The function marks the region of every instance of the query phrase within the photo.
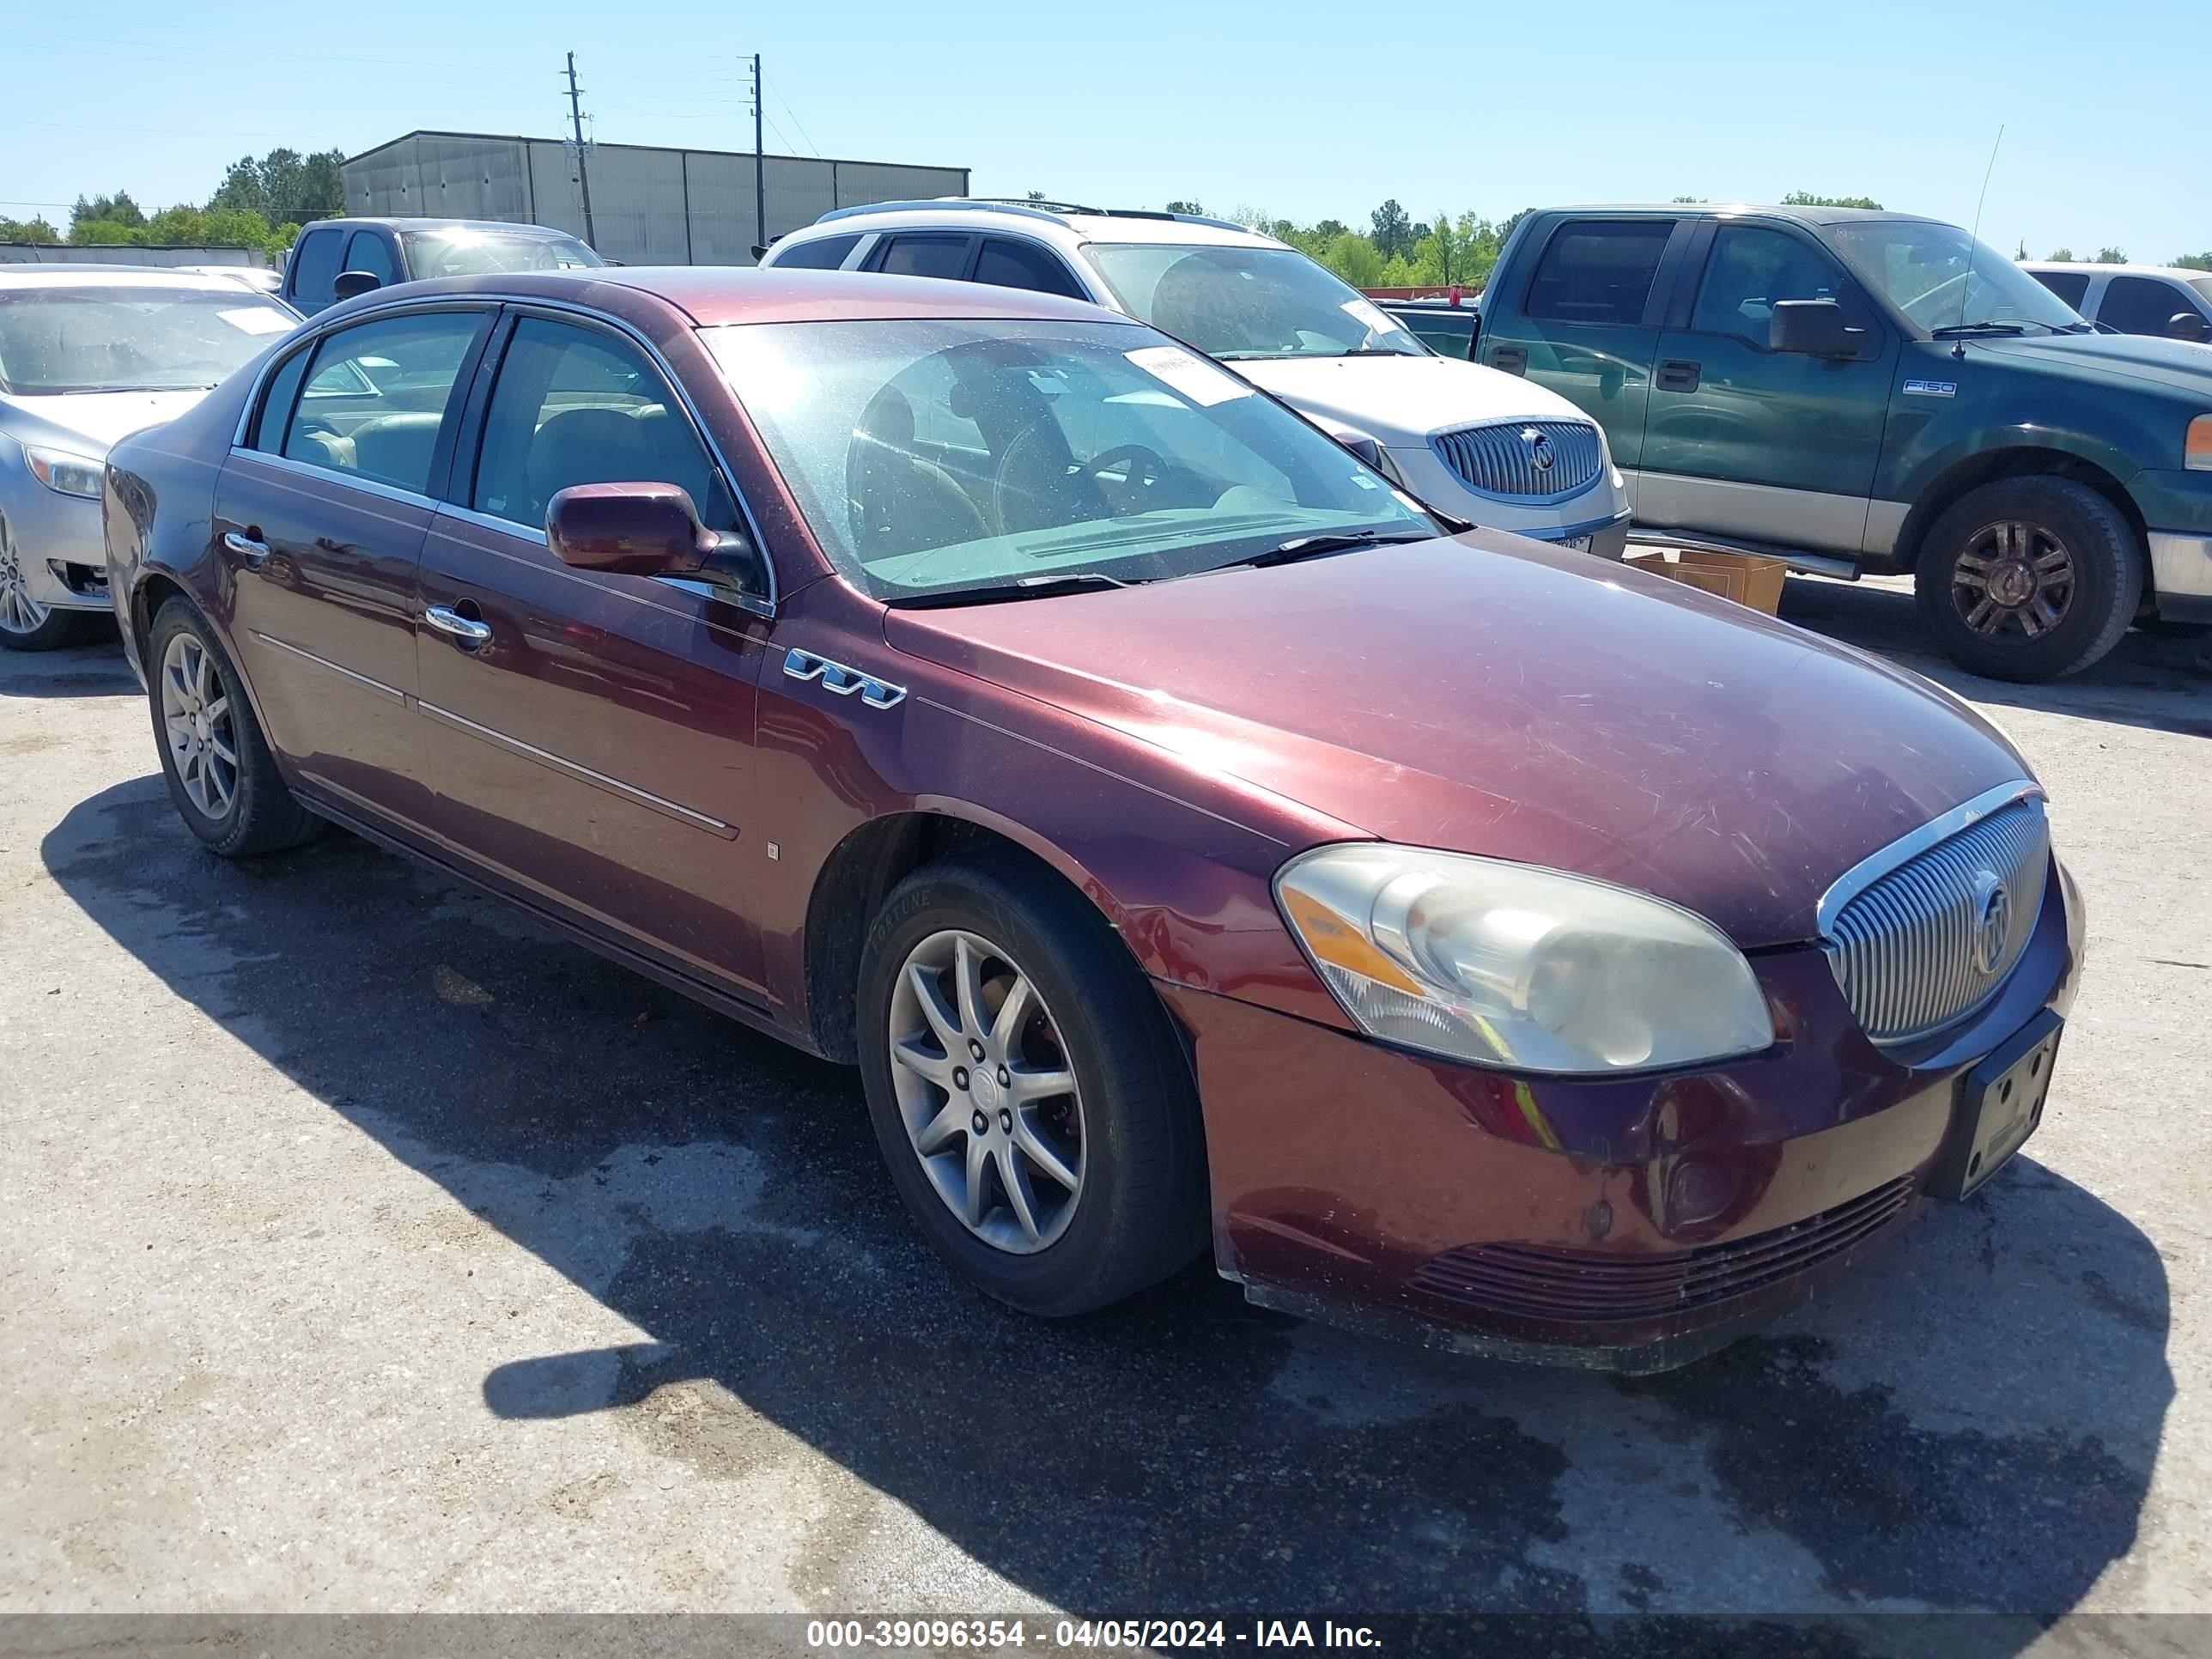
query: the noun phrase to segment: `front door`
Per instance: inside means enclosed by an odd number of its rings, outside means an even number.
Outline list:
[[[1671,328],[1661,337],[1645,427],[1634,507],[1638,522],[1803,548],[1860,552],[1896,364],[1896,338],[1837,262],[1814,241],[1784,228],[1725,222],[1715,235],[1684,327]],[[1826,359],[1769,349],[1769,322],[1775,301],[1836,299],[1863,343],[1854,359]]]
[[[766,621],[702,585],[570,568],[550,555],[543,528],[546,504],[558,489],[584,483],[669,482],[684,488],[710,528],[740,528],[736,501],[683,403],[636,343],[615,331],[564,317],[520,313],[493,353],[470,459],[454,469],[451,501],[431,523],[422,564],[421,708],[442,838],[513,886],[579,912],[623,944],[743,994],[761,994],[752,871],[762,853],[751,842],[754,719]]]
[[[218,483],[213,535],[232,582],[231,644],[258,700],[270,739],[305,779],[337,797],[419,829],[428,816],[428,787],[417,718],[408,700],[416,687],[416,574],[440,473],[459,420],[455,391],[494,313],[481,307],[392,315],[338,330],[300,349],[271,375],[244,446],[233,450]]]

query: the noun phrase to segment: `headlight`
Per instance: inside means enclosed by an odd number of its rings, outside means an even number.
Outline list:
[[[2185,443],[2185,465],[2191,470],[2212,470],[2212,413],[2193,418],[2186,430]]]
[[[1742,953],[1710,922],[1663,901],[1595,880],[1502,860],[1376,843],[1346,843],[1322,848],[1291,860],[1274,880],[1279,907],[1325,982],[1352,1019],[1369,1035],[1456,1059],[1543,1073],[1582,1073],[1653,1069],[1757,1053],[1774,1041],[1765,1003]]]
[[[46,487],[64,495],[97,499],[101,495],[105,461],[58,450],[25,446],[23,452],[30,471]]]

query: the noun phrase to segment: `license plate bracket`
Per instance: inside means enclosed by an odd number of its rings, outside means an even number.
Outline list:
[[[2063,1021],[2057,1013],[2046,1009],[1969,1072],[1961,1081],[1953,1127],[1927,1188],[1932,1197],[1961,1200],[1986,1181],[2021,1146],[2039,1124],[2063,1030]]]

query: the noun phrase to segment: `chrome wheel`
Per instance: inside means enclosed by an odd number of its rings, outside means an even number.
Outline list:
[[[237,798],[238,775],[237,738],[229,702],[211,657],[203,643],[189,632],[173,635],[163,654],[158,682],[163,727],[176,775],[196,807],[208,818],[220,820],[228,816]]]
[[[1032,1255],[1059,1240],[1073,1218],[1083,1186],[1086,1147],[1079,1090],[1056,1025],[1033,982],[1003,949],[972,932],[944,930],[921,940],[902,963],[888,1018],[892,1082],[910,1145],[939,1196],[970,1233],[1000,1250]]]
[[[49,609],[32,596],[21,555],[3,520],[0,522],[0,627],[13,634],[27,635],[45,625],[50,614]]]
[[[2075,579],[2073,558],[2065,545],[2045,526],[2011,520],[1990,525],[1977,532],[1954,562],[1951,574],[1953,603],[1967,626],[1980,635],[1995,637],[2011,627],[2032,640],[2058,627],[2072,601]]]

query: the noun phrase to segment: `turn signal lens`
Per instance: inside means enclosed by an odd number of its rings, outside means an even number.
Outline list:
[[[2185,464],[2188,469],[2212,471],[2212,413],[2197,416],[2188,427],[2185,442]]]

